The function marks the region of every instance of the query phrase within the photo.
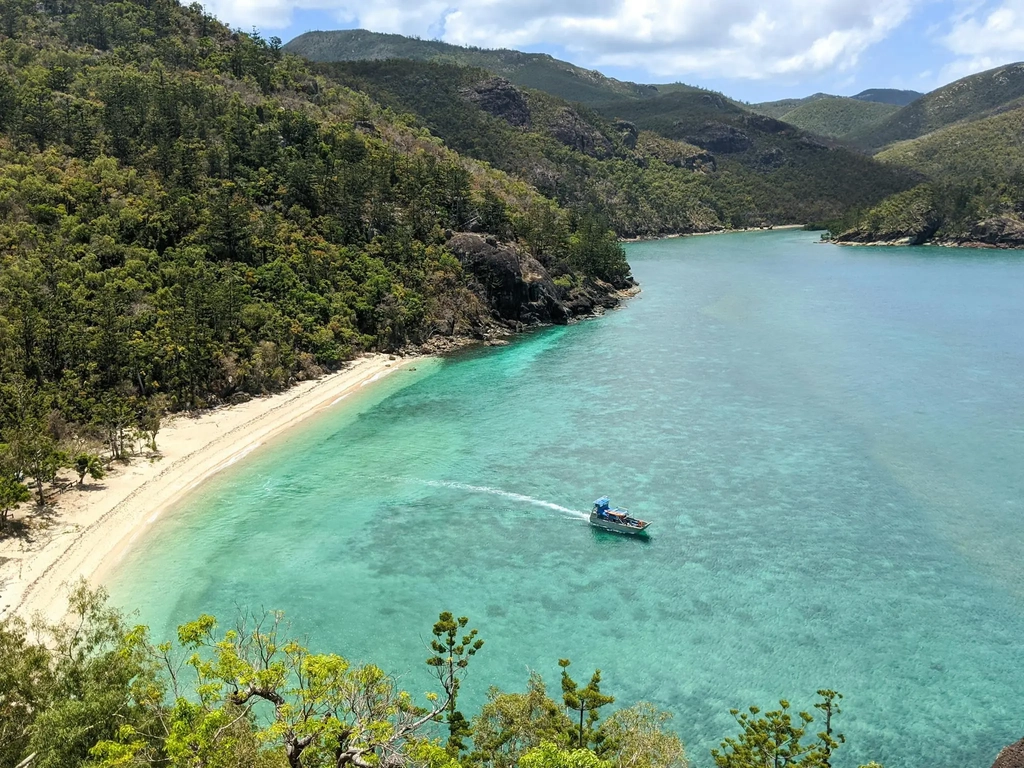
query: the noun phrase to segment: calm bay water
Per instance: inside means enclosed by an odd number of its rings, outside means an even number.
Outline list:
[[[816,235],[788,230],[631,244],[627,254],[645,291],[625,308],[596,321],[536,333],[508,347],[474,352],[402,372],[253,454],[204,485],[130,552],[109,585],[117,602],[137,608],[158,638],[172,637],[176,624],[208,611],[230,619],[239,607],[283,609],[312,646],[391,669],[413,691],[427,690],[425,638],[440,609],[468,615],[487,641],[464,686],[468,710],[482,702],[488,684],[521,690],[530,668],[541,672],[557,692],[559,657],[570,657],[580,678],[600,665],[605,689],[625,704],[644,698],[672,711],[694,766],[710,766],[709,749],[737,730],[727,710],[786,699],[808,708],[818,687],[844,692],[842,726],[848,739],[841,767],[875,759],[889,767],[989,765],[1000,747],[1024,735],[1017,704],[1024,688],[1024,258],[1016,254],[938,249],[843,249],[815,244]],[[592,530],[584,520],[591,500],[605,494],[655,523],[649,543]]]

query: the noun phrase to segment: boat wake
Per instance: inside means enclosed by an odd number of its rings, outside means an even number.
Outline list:
[[[459,482],[422,480],[416,481],[432,487],[441,487],[477,493],[484,493],[502,497],[561,512],[573,518],[585,520],[589,519],[588,513],[571,509],[555,503],[522,494],[491,487],[471,485]]]

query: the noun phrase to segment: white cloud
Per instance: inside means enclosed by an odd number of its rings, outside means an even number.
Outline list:
[[[471,0],[209,0],[209,9],[237,27],[257,26],[266,32],[289,25],[293,8],[319,9],[335,20],[377,31],[428,36],[443,29],[443,39],[455,44],[526,49],[559,46],[568,51],[576,62],[592,67],[613,66],[635,67],[668,79],[693,75],[757,79],[782,75],[797,76],[849,70],[869,46],[886,38],[921,0],[730,0]]]
[[[939,38],[941,43],[956,55],[956,59],[944,67],[941,74],[943,81],[948,82],[970,74],[1024,59],[1024,0],[1003,0],[999,2],[979,2],[953,18],[947,33]]]

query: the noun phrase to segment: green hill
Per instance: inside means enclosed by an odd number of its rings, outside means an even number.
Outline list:
[[[835,98],[828,94],[817,93],[807,97],[783,99],[775,101],[756,103],[747,105],[748,110],[777,119],[782,119],[787,114],[809,103],[822,99]]]
[[[914,139],[892,145],[876,156],[879,160],[890,164],[914,168],[935,179],[1002,179],[1024,173],[1024,97],[1008,106],[1007,111],[982,119],[950,126]]]
[[[762,220],[797,222],[823,221],[859,206],[870,205],[888,195],[911,187],[921,176],[892,166],[885,165],[852,150],[820,140],[787,123],[748,111],[720,94],[696,91],[674,93],[651,99],[623,100],[594,106],[597,111],[612,119],[625,119],[646,130],[702,148],[715,156],[717,172],[709,178],[727,218],[735,222]]]
[[[912,90],[880,88],[878,89],[867,89],[849,98],[863,101],[894,105],[901,107],[909,104],[925,94]]]
[[[892,143],[918,137],[960,121],[978,119],[1024,96],[1024,63],[1015,63],[969,76],[924,95],[878,123],[852,132],[845,139],[864,149],[876,151]]]
[[[841,240],[872,242],[909,238],[916,242],[933,241],[1013,247],[1024,247],[1024,133],[1024,98],[1007,105],[1006,111],[986,118],[952,125],[918,138],[894,144],[876,156],[881,161],[918,170],[932,179],[931,183],[914,191],[912,197],[896,196],[839,226]]]
[[[899,106],[836,96],[827,96],[808,101],[781,116],[781,120],[818,135],[836,138],[840,138],[852,131],[863,130],[899,110]]]
[[[41,486],[89,440],[103,440],[117,458],[133,444],[136,430],[153,431],[162,410],[188,408],[277,389],[336,367],[363,349],[391,350],[453,336],[485,337],[492,332],[543,322],[563,322],[610,296],[603,280],[625,286],[628,266],[612,232],[587,209],[564,211],[521,181],[450,150],[428,132],[409,126],[366,97],[311,71],[307,62],[280,51],[279,41],[231,31],[195,6],[182,7],[172,0],[63,0],[58,4],[5,4],[0,37],[0,484],[36,476]]]
[[[794,128],[747,111],[722,95],[687,87],[655,98],[618,100],[587,109],[545,93],[516,86],[485,71],[442,64],[393,60],[322,65],[327,73],[397,111],[409,113],[450,146],[526,180],[565,206],[594,205],[622,236],[631,236],[767,223],[800,222],[830,218],[852,205],[870,204],[913,183],[905,173],[844,150],[834,150]]]
[[[601,213],[620,235],[628,237],[714,229],[730,223],[722,220],[701,162],[712,164],[714,159],[698,147],[640,135],[632,125],[616,123],[581,106],[540,91],[522,88],[485,70],[438,63],[394,59],[381,61],[347,62],[320,65],[323,72],[350,87],[371,95],[376,101],[400,113],[407,113],[454,149],[521,178],[563,205],[592,207]]]
[[[642,98],[657,94],[653,87],[619,81],[544,54],[524,53],[515,50],[470,48],[434,41],[420,40],[399,35],[375,33],[364,30],[308,31],[284,45],[285,50],[317,62],[332,62],[366,60],[407,59],[481,68],[503,76],[515,84],[544,91],[568,100],[587,104],[619,97]]]

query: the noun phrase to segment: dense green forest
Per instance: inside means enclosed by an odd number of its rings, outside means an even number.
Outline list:
[[[1024,247],[1024,152],[1019,131],[1024,115],[1024,65],[1013,65],[967,77],[926,95],[883,121],[871,144],[886,140],[893,135],[909,134],[915,137],[886,145],[875,158],[893,166],[917,170],[929,183],[861,211],[853,210],[830,227],[840,241],[857,242],[899,241]]]
[[[291,635],[282,613],[242,614],[225,630],[209,615],[179,627],[175,641],[155,642],[147,630],[107,604],[105,594],[80,585],[72,591],[69,616],[55,626],[12,618],[0,623],[0,768],[329,768],[516,768],[688,768],[683,743],[672,727],[672,715],[642,701],[614,709],[613,682],[603,680],[599,669],[578,679],[569,659],[557,660],[558,692],[550,691],[540,672],[531,672],[518,693],[489,688],[482,709],[467,716],[460,708],[476,653],[488,653],[484,640],[465,618],[443,612],[431,629],[426,661],[435,689],[420,698],[400,689],[394,678],[373,664],[357,666],[333,652],[315,652]],[[787,700],[765,713],[756,707],[733,711],[739,733],[725,738],[710,757],[720,768],[828,768],[845,740],[838,728],[842,695],[821,689],[810,713],[793,710]]]
[[[594,106],[595,110],[607,117],[625,119],[641,130],[653,132],[665,138],[696,145],[714,155],[717,171],[709,176],[712,190],[725,219],[734,227],[756,224],[758,219],[775,223],[807,223],[835,218],[852,209],[873,205],[890,194],[906,190],[922,180],[921,174],[895,166],[888,166],[844,146],[821,139],[779,120],[750,112],[722,95],[707,91],[681,90],[655,98],[640,100],[618,100]]]
[[[899,110],[898,106],[843,97],[829,96],[802,104],[778,118],[809,132],[823,136],[840,139],[852,131],[862,129],[877,122]]]
[[[453,65],[395,59],[326,64],[321,69],[338,81],[399,112],[413,114],[416,120],[456,151],[478,159],[525,180],[561,205],[598,210],[620,236],[631,237],[716,229],[732,222],[714,193],[708,173],[700,172],[699,162],[712,160],[697,146],[641,135],[628,123],[616,123],[588,109],[540,91],[520,88],[483,70]]]
[[[586,205],[600,211],[623,237],[821,220],[837,216],[853,207],[870,205],[921,180],[918,175],[884,165],[845,148],[828,146],[794,127],[753,114],[716,93],[684,86],[658,98],[625,98],[585,107],[545,93],[522,88],[482,70],[445,64],[396,59],[383,61],[345,62],[323,65],[325,72],[398,111],[411,113],[417,121],[458,151],[487,162],[525,180],[563,205]]]
[[[218,403],[236,395],[270,391],[335,368],[362,350],[393,350],[438,336],[482,337],[495,327],[564,321],[613,288],[627,285],[628,266],[613,234],[587,205],[563,210],[523,183],[445,148],[439,140],[282,52],[279,41],[230,31],[195,5],[183,8],[171,0],[101,1],[4,2],[0,30],[0,518],[26,495],[24,483],[33,481],[40,501],[61,466],[97,467],[95,455],[103,444],[114,458],[124,457],[139,436],[154,445],[162,412]],[[490,254],[484,236],[504,242],[522,268],[508,278],[516,285],[531,283],[543,302],[511,306],[491,291],[448,245],[455,232],[481,233],[470,245]]]

